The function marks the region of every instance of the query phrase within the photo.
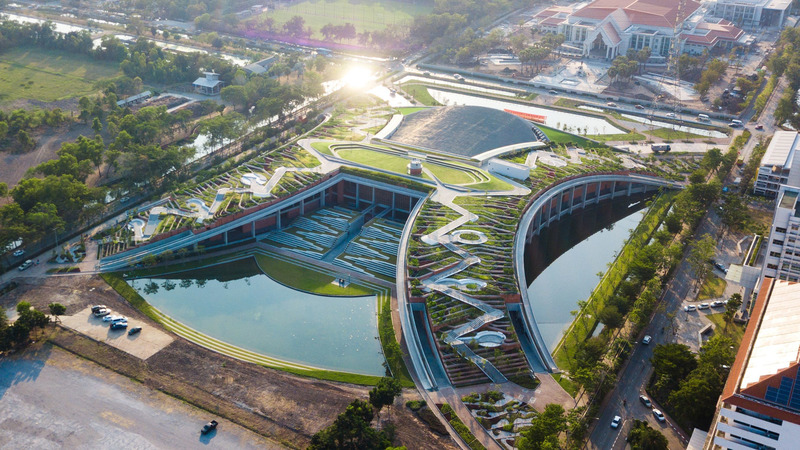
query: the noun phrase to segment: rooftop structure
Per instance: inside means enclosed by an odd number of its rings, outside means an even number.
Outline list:
[[[244,66],[244,70],[251,73],[256,74],[261,74],[266,73],[273,64],[278,60],[278,56],[271,56],[271,57],[260,60],[250,64]]]
[[[800,319],[800,284],[765,278],[755,304],[751,318],[721,397],[721,405],[707,439],[705,448],[794,448],[800,435],[800,362],[798,351],[800,347],[800,329],[796,326]]]
[[[572,7],[556,6],[548,8],[534,16],[543,31],[565,34],[566,38],[564,46],[584,56],[593,56],[609,59],[626,54],[628,49],[640,50],[646,47],[650,48],[652,57],[665,57],[669,55],[672,40],[675,36],[675,30],[679,29],[681,51],[691,53],[700,53],[705,49],[728,48],[739,42],[745,34],[729,21],[722,22],[718,19],[706,21],[700,9],[700,2],[693,0],[595,0],[594,2],[578,4]]]
[[[223,83],[219,78],[219,74],[212,72],[204,72],[204,77],[197,78],[192,84],[196,92],[206,95],[215,95],[219,94]]]
[[[125,98],[121,100],[117,101],[117,106],[121,107],[130,106],[128,105],[139,103],[146,100],[152,96],[152,92],[148,90],[132,96]]]
[[[774,198],[778,193],[781,184],[787,184],[800,187],[800,159],[795,161],[796,150],[800,145],[800,139],[797,131],[776,131],[763,157],[754,186],[754,193]]]
[[[402,122],[391,136],[391,141],[399,143],[464,157],[474,157],[498,148],[539,142],[539,137],[530,123],[509,113],[486,107],[472,106],[454,106],[439,108],[429,108],[404,117]]]

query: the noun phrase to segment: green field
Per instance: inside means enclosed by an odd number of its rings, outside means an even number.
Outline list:
[[[273,18],[275,25],[275,29],[280,29],[282,25],[294,16],[298,15],[304,18],[306,27],[311,27],[314,32],[313,37],[319,39],[324,38],[319,31],[325,24],[342,25],[351,22],[359,33],[367,31],[382,30],[388,25],[410,26],[414,16],[432,13],[432,3],[424,4],[416,4],[408,2],[389,0],[376,0],[369,2],[361,2],[354,0],[306,0],[287,7],[280,7],[262,14],[251,20],[260,21],[267,17]]]
[[[403,90],[413,97],[417,101],[422,104],[428,106],[440,106],[441,104],[434,99],[430,94],[428,90],[427,86],[420,84],[407,83],[402,85]]]
[[[363,149],[344,149],[336,151],[340,157],[347,160],[402,174],[407,174],[407,165],[410,160],[406,158],[394,155]],[[471,176],[466,173],[453,168],[427,163],[423,167],[430,169],[442,182],[450,184],[467,184],[475,181]],[[423,178],[428,178],[424,173]]]
[[[116,76],[120,74],[118,63],[97,61],[88,56],[31,47],[12,48],[0,54],[0,102],[5,103],[20,99],[38,100],[47,102],[65,99],[88,94],[94,91],[93,84],[99,80]]]
[[[707,138],[704,136],[689,132],[675,130],[668,128],[658,128],[653,130],[648,134],[664,139],[682,140],[689,139],[696,139]]]

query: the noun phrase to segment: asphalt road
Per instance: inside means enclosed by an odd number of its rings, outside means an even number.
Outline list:
[[[45,347],[36,354],[0,359],[0,440],[2,448],[34,448],[39,449],[62,448],[115,448],[138,449],[164,448],[177,449],[202,448],[282,448],[276,444],[252,432],[141,385],[115,373],[56,348]],[[221,422],[217,430],[203,437],[199,431],[203,424],[213,419]]]
[[[694,275],[688,263],[684,258],[663,293],[662,300],[651,322],[645,329],[640,339],[645,335],[653,336],[650,345],[637,344],[632,353],[627,364],[619,375],[616,387],[603,406],[597,423],[591,434],[587,447],[591,449],[624,449],[626,444],[625,440],[632,426],[633,419],[646,420],[654,428],[661,431],[668,439],[670,449],[681,449],[686,447],[689,437],[678,432],[673,426],[674,423],[668,415],[665,422],[657,422],[650,409],[641,404],[638,398],[644,391],[652,370],[651,359],[655,345],[676,341],[672,331],[671,320],[666,313],[677,313],[681,310],[683,302],[694,288]],[[703,220],[695,236],[701,236],[706,233],[716,237],[719,233],[718,218],[715,214],[709,214]],[[623,425],[617,429],[610,428],[611,421],[615,415],[620,415],[624,421]],[[654,402],[653,406],[663,410]]]

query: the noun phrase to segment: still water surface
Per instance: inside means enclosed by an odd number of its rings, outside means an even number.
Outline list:
[[[526,248],[526,276],[529,283],[528,294],[537,325],[550,352],[552,352],[573,319],[571,311],[578,309],[577,301],[586,300],[599,281],[598,272],[606,272],[608,263],[613,261],[627,239],[642,219],[644,202],[631,203],[624,199],[598,207],[592,206],[584,211],[579,210],[546,227]]]
[[[212,270],[189,271],[170,279],[142,279],[129,281],[148,302],[173,319],[217,339],[264,355],[326,369],[380,376],[384,374],[383,361],[377,330],[377,300],[375,296],[359,297],[332,297],[309,294],[283,286],[259,271],[251,260],[216,265]],[[160,287],[156,293],[148,293],[144,286],[154,281]]]

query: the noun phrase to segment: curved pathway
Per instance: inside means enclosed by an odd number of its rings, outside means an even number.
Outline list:
[[[481,232],[468,230],[452,233],[455,229],[467,223],[476,221],[479,217],[453,202],[454,197],[433,194],[431,200],[439,202],[460,213],[461,217],[422,237],[422,241],[431,245],[440,244],[463,259],[457,265],[423,281],[423,286],[478,309],[482,311],[483,315],[449,331],[444,338],[444,342],[452,347],[459,353],[475,364],[495,383],[504,383],[509,380],[492,364],[484,358],[476,354],[464,341],[461,337],[505,316],[504,312],[451,287],[450,284],[438,283],[438,281],[449,279],[473,265],[481,263],[481,259],[458,246],[455,242],[466,243],[458,237],[463,232],[469,232],[481,235]],[[442,192],[441,187],[437,194]]]

